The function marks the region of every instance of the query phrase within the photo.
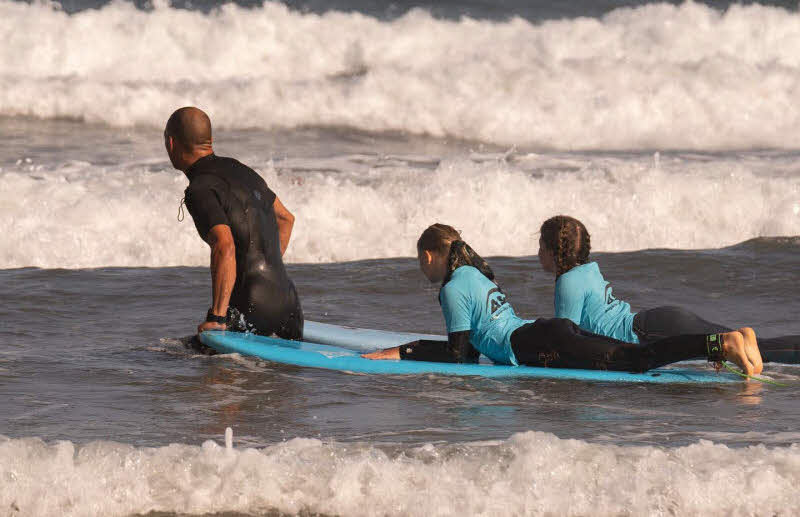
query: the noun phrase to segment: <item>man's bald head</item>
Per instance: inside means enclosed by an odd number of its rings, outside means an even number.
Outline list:
[[[184,107],[175,111],[168,120],[164,133],[164,143],[172,165],[177,169],[185,171],[199,159],[213,153],[211,123],[209,117],[200,109],[193,107]]]
[[[170,117],[166,125],[165,132],[165,136],[170,136],[177,141],[190,152],[198,148],[211,148],[212,144],[212,132],[210,118],[201,110],[195,107],[182,107],[174,112]]]

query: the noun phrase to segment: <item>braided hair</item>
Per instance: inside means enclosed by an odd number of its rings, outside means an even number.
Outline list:
[[[548,218],[542,225],[540,231],[544,245],[553,252],[557,277],[567,272],[578,265],[585,264],[589,261],[589,255],[591,246],[589,234],[583,223],[573,217],[562,215]]]
[[[465,242],[460,237],[460,233],[451,226],[439,223],[427,227],[418,240],[417,245],[418,253],[429,251],[442,255],[447,253],[447,273],[442,283],[443,286],[449,281],[454,271],[462,266],[473,266],[490,280],[494,281],[494,273],[486,261],[481,257]]]

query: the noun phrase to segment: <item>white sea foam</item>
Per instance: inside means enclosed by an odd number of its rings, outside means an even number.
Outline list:
[[[67,441],[47,444],[37,439],[0,440],[0,505],[9,515],[44,516],[125,515],[155,512],[211,513],[225,511],[259,514],[272,509],[291,514],[302,512],[355,516],[378,515],[439,516],[456,515],[792,515],[800,505],[800,449],[796,444],[789,447],[755,446],[735,449],[705,441],[679,448],[625,447],[559,439],[549,433],[527,432],[496,443],[425,446],[394,453],[371,445],[327,443],[312,439],[295,439],[261,449],[227,449],[209,441],[201,447],[177,444],[155,448],[139,448],[111,442],[94,442],[81,447]]]
[[[204,107],[219,127],[240,128],[260,127],[340,126],[369,131],[390,130],[559,149],[666,149],[796,148],[800,124],[800,13],[756,5],[730,7],[725,13],[691,2],[678,6],[659,4],[616,10],[600,19],[581,18],[533,24],[518,17],[505,22],[472,20],[444,21],[417,9],[394,21],[382,21],[357,13],[308,14],[291,11],[277,2],[250,9],[227,5],[208,14],[170,8],[160,2],[148,13],[121,2],[70,15],[45,5],[0,0],[0,114],[74,118],[123,126],[144,125],[161,128],[172,109],[189,103]]]
[[[761,236],[800,235],[800,218],[795,209],[800,198],[797,164],[793,159],[690,156],[660,157],[657,162],[650,156],[607,157],[526,155],[522,156],[445,159],[435,170],[417,168],[398,158],[361,157],[253,163],[297,218],[287,258],[291,262],[326,262],[414,255],[416,238],[427,225],[437,221],[455,225],[482,255],[534,255],[538,248],[538,227],[547,217],[563,212],[584,220],[592,235],[593,248],[601,252],[650,248],[717,248]],[[181,224],[175,219],[187,179],[164,163],[105,168],[77,162],[50,169],[24,163],[0,172],[0,225],[6,229],[0,256],[0,268],[35,266],[49,268],[63,267],[208,265],[208,247],[198,238],[189,214]]]

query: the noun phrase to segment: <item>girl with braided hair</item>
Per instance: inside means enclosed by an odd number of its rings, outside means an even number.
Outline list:
[[[571,216],[559,215],[547,219],[541,226],[538,257],[544,270],[556,275],[554,303],[556,318],[567,318],[586,331],[633,343],[649,343],[666,337],[688,334],[705,334],[729,332],[731,328],[706,321],[695,314],[679,307],[664,306],[633,313],[629,304],[614,297],[609,283],[604,278],[597,263],[589,260],[591,246],[589,233],[583,223]],[[756,334],[749,328],[745,327],[738,330],[744,336],[748,346],[758,348],[766,361],[800,362],[800,335],[760,340],[756,346]],[[761,367],[761,360],[754,357],[757,368]]]
[[[449,362],[477,362],[481,353],[496,363],[510,365],[547,366],[565,368],[600,369],[641,372],[663,365],[703,355],[716,362],[726,359],[733,361],[748,375],[760,373],[761,367],[757,346],[748,347],[741,331],[723,333],[677,336],[642,345],[630,343],[584,331],[570,320],[557,318],[549,319],[524,320],[518,317],[497,283],[490,267],[460,236],[453,227],[442,224],[434,224],[425,230],[417,242],[418,260],[423,273],[431,283],[441,283],[439,298],[448,331],[448,341],[422,340],[364,355],[368,359],[395,359]]]

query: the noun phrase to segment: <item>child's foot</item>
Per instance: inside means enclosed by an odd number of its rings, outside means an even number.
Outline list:
[[[758,375],[763,371],[763,362],[757,342],[756,335],[752,328],[748,327],[744,327],[737,330],[744,336],[745,346],[745,351],[748,358],[754,367],[754,374]]]
[[[746,375],[750,376],[754,375],[755,367],[748,357],[746,348],[744,335],[738,331],[734,331],[721,334],[723,354],[724,359],[732,361],[740,367]]]

